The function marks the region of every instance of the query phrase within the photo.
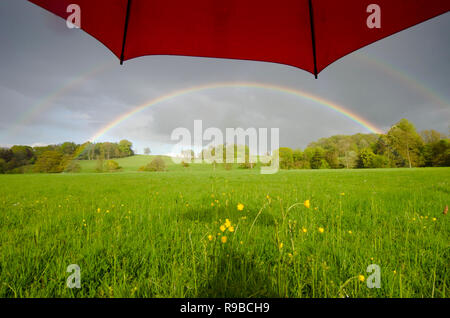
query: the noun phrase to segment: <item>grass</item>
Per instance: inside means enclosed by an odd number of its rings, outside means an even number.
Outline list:
[[[97,174],[93,173],[46,175],[0,175],[0,297],[448,297],[450,220],[442,211],[448,203],[450,168],[355,170],[283,171],[274,175],[260,175],[258,171],[213,169],[209,166],[193,165],[188,168],[169,166],[169,172],[153,173],[136,173],[131,168],[140,166],[146,157],[119,159],[126,172]],[[370,276],[366,269],[372,263],[381,267],[381,288],[368,288],[357,275]],[[81,266],[81,289],[66,288],[67,268],[71,263]],[[219,229],[229,219],[234,231]],[[303,204],[308,198],[311,205],[308,209]],[[237,210],[238,203],[245,205],[242,211]]]
[[[115,159],[111,159],[117,162],[122,169],[123,172],[135,172],[142,166],[144,166],[150,162],[156,156],[139,155],[135,155],[137,156]],[[96,172],[97,164],[96,160],[84,160],[80,161],[76,161],[81,165],[82,172],[89,173]],[[172,160],[168,157],[163,156],[164,160],[169,166]],[[176,165],[170,165],[175,166]]]

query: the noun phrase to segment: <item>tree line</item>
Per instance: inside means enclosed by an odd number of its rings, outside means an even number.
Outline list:
[[[65,142],[61,144],[35,147],[20,145],[15,145],[10,148],[0,148],[0,174],[10,173],[41,172],[51,173],[68,172],[76,172],[80,171],[80,167],[76,160],[93,160],[104,159],[108,160],[118,158],[133,156],[134,152],[132,148],[133,144],[129,141],[124,139],[117,143],[110,142],[96,143],[87,142],[82,144],[77,144],[73,142]]]
[[[406,119],[402,119],[397,123],[385,134],[371,134],[337,135],[327,138],[323,138],[309,144],[304,150],[285,147],[277,148],[281,169],[322,169],[385,168],[408,167],[435,167],[450,166],[450,144],[449,137],[435,130],[426,130],[418,133],[413,124]],[[192,150],[182,151],[181,156],[183,163],[194,162],[194,157],[216,165],[215,158],[219,157],[225,168],[231,168],[231,164],[226,162],[227,149],[234,153],[234,162],[236,163],[237,156],[246,160],[238,166],[247,169],[258,167],[261,158],[250,158],[250,151],[247,145],[228,145],[210,146],[204,149],[195,157]]]
[[[370,134],[338,135],[327,138],[323,138],[311,143],[303,150],[284,147],[278,149],[281,169],[330,169],[418,167],[437,167],[450,166],[450,141],[449,136],[434,130],[426,130],[418,133],[413,124],[406,119],[402,119],[385,134]],[[72,142],[65,142],[61,144],[41,147],[35,147],[16,145],[10,148],[0,148],[0,174],[8,173],[43,172],[52,173],[81,171],[77,160],[97,160],[99,164],[98,171],[105,169],[103,161],[107,160],[111,166],[107,170],[116,170],[121,168],[110,159],[134,156],[133,143],[124,139],[117,143],[112,142],[76,144]],[[228,145],[234,148],[235,160],[238,152],[242,152],[245,157],[245,162],[241,164],[241,168],[250,169],[256,167],[249,159],[249,150],[247,146]],[[214,156],[217,149],[209,148],[203,150],[199,156],[203,159]],[[226,161],[227,146],[222,146],[223,161]],[[188,150],[185,157],[194,159],[194,155],[192,150]],[[141,168],[143,170],[154,170],[154,166]],[[225,167],[231,169],[231,164],[224,163]],[[191,159],[182,162],[187,166]],[[146,153],[150,154],[150,149],[146,149]]]
[[[338,135],[327,138],[323,138],[311,143],[303,150],[284,147],[279,149],[280,169],[313,169],[368,168],[425,167],[437,167],[450,166],[450,140],[448,136],[433,130],[426,130],[418,133],[414,125],[406,119],[402,119],[385,134],[357,134],[348,136],[344,135]]]

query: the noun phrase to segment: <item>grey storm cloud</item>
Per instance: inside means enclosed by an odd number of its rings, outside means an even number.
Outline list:
[[[0,39],[2,46],[0,53],[0,145],[57,143],[69,140],[85,142],[104,126],[138,106],[163,95],[190,87],[221,82],[257,82],[298,89],[334,102],[365,119],[381,129],[386,129],[402,118],[410,119],[420,130],[433,128],[445,133],[449,132],[450,107],[449,103],[450,45],[448,34],[450,27],[450,13],[443,15],[366,47],[334,63],[320,74],[316,81],[311,74],[289,66],[260,62],[204,58],[165,56],[152,56],[131,60],[120,66],[116,58],[100,43],[82,31],[67,29],[63,20],[24,0],[3,0],[0,4]],[[124,121],[106,133],[102,138],[117,141],[123,138],[131,139],[139,150],[148,145],[156,152],[165,152],[171,143],[170,138],[171,133],[177,126],[192,129],[194,120],[201,119],[205,127],[280,128],[280,144],[292,147],[304,147],[311,141],[336,134],[350,134],[369,131],[341,114],[306,99],[272,90],[242,87],[238,88],[221,88],[192,92],[150,107]],[[27,121],[20,120],[27,114],[32,114]]]

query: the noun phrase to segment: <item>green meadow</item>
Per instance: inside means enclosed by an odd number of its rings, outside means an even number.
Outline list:
[[[261,175],[258,170],[213,168],[209,165],[191,165],[187,168],[168,162],[168,172],[137,172],[138,168],[151,160],[146,155],[116,160],[124,169],[113,173],[95,173],[95,162],[81,162],[82,172],[77,174],[46,174],[0,175],[0,297],[328,297],[449,297],[450,219],[442,213],[450,198],[450,168],[330,170],[290,170],[271,175]],[[65,283],[70,275],[66,267],[77,263],[81,269],[81,288],[68,288]],[[365,270],[371,263],[380,267],[380,288],[368,288],[367,283],[371,274]]]

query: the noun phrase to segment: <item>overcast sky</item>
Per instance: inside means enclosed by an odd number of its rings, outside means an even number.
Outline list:
[[[183,88],[220,82],[257,82],[299,89],[337,103],[383,130],[387,129],[401,118],[407,118],[420,130],[432,128],[449,134],[450,112],[450,36],[450,12],[366,47],[337,61],[321,73],[318,80],[308,73],[293,67],[270,63],[219,59],[166,56],[149,56],[127,61],[123,67],[109,50],[83,31],[67,29],[63,20],[24,0],[1,0],[0,8],[0,145],[26,144],[31,145],[58,143],[70,140],[79,143],[89,140],[100,129],[122,114],[147,101]],[[346,117],[323,106],[295,96],[271,90],[255,88],[220,88],[212,90],[194,92],[151,107],[108,131],[100,140],[118,141],[124,138],[131,140],[139,153],[148,145],[154,153],[170,153],[170,134],[177,127],[193,128],[194,119],[202,119],[204,127],[217,127],[224,130],[228,127],[280,128],[280,144],[286,146],[303,148],[311,141],[337,134],[368,133],[367,129],[357,124]]]

